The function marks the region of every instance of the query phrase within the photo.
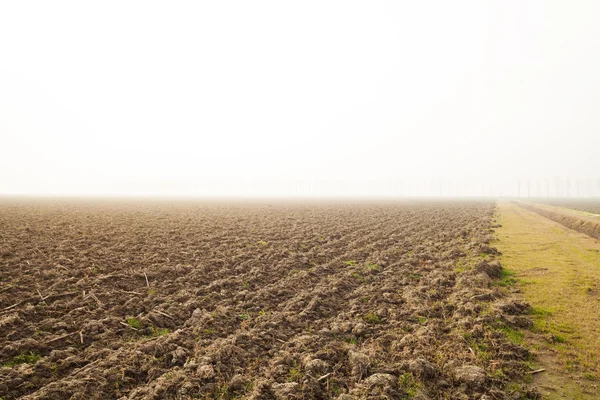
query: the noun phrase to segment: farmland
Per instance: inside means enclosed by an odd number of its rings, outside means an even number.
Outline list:
[[[373,398],[456,399],[536,398],[536,393],[521,384],[527,372],[528,350],[522,347],[519,326],[528,326],[527,305],[514,300],[506,289],[507,280],[492,246],[495,204],[491,202],[417,202],[366,204],[294,204],[290,203],[220,204],[198,203],[45,201],[31,202],[3,201],[0,208],[0,394],[3,399],[121,398],[142,399],[175,398],[334,399]]]

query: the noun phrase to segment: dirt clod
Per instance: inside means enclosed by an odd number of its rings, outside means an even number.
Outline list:
[[[485,381],[486,377],[485,371],[481,368],[473,365],[465,365],[454,369],[454,378],[461,382],[472,385],[480,385]]]
[[[497,261],[493,261],[489,262],[485,260],[481,260],[475,267],[475,271],[481,273],[485,273],[488,277],[493,278],[500,278],[502,271],[501,264]]]
[[[368,366],[369,368],[370,361],[368,356],[362,353],[356,351],[350,350],[349,355],[349,365],[351,369],[351,373],[355,380],[359,380],[367,374]]]
[[[428,378],[432,378],[436,376],[438,372],[438,368],[432,363],[422,358],[420,358],[410,362],[408,366],[409,370],[416,376],[424,379]]]

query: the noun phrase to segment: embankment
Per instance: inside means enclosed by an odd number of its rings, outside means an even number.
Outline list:
[[[521,207],[537,213],[547,218],[579,232],[586,234],[596,239],[600,239],[600,218],[589,217],[572,212],[547,205],[519,202],[515,203]]]

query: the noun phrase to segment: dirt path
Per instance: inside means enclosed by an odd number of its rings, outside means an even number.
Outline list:
[[[567,228],[542,216],[508,202],[500,202],[498,220],[502,227],[497,230],[498,242],[494,244],[503,254],[503,265],[517,280],[514,287],[534,309],[534,326],[531,332],[526,332],[525,343],[534,351],[536,367],[547,370],[534,376],[533,382],[547,398],[596,399],[600,397],[600,368],[598,364],[600,353],[600,321],[598,317],[600,309],[600,241]]]

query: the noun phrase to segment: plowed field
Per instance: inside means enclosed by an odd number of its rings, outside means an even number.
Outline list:
[[[527,325],[526,305],[513,302],[497,280],[503,274],[490,243],[494,203],[298,204],[229,204],[159,203],[5,202],[0,204],[0,397],[4,399],[75,399],[298,398],[333,398],[504,399],[527,395],[527,389],[508,381],[521,379],[528,353],[511,339],[512,326]]]

